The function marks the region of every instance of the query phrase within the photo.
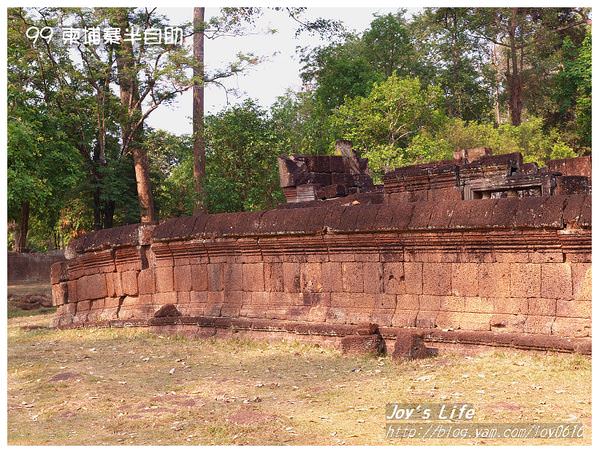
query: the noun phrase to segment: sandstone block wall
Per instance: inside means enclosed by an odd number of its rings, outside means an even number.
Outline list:
[[[61,250],[44,253],[22,253],[8,252],[7,261],[7,276],[9,285],[27,282],[47,282],[50,275],[50,268],[53,263],[64,260],[64,254]]]
[[[222,214],[175,218],[155,226],[132,225],[94,233],[70,243],[66,261],[52,266],[53,302],[58,306],[56,324],[59,328],[92,325],[185,325],[205,329],[280,331],[330,336],[348,335],[361,322],[377,323],[388,338],[399,328],[420,329],[436,341],[507,345],[545,349],[590,351],[591,321],[591,195],[574,195],[501,199],[427,201],[409,202],[393,199],[393,194],[370,203],[323,201],[315,206],[250,213]],[[153,317],[157,311],[168,304],[176,307],[178,317]]]

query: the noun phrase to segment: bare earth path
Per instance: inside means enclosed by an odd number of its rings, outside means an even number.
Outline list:
[[[51,314],[8,319],[8,443],[15,445],[81,444],[96,445],[119,444],[269,444],[278,445],[319,444],[591,444],[591,363],[589,358],[572,355],[542,355],[503,350],[466,355],[444,353],[440,357],[396,365],[389,358],[343,357],[335,350],[286,342],[274,343],[227,340],[193,340],[161,337],[135,329],[97,329],[62,331],[21,328],[30,325],[48,326]],[[584,438],[567,440],[409,440],[385,440],[385,405],[390,402],[468,402],[476,408],[475,421],[483,423],[530,422],[580,422],[584,424]]]

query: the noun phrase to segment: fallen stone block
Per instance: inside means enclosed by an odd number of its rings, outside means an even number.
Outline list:
[[[356,331],[358,335],[365,335],[363,336],[378,334],[379,332],[378,324],[374,323],[364,323],[358,325]]]
[[[160,309],[154,313],[154,318],[178,317],[182,316],[181,315],[181,314],[173,304],[168,304],[163,306]]]
[[[39,294],[32,294],[34,295],[16,296],[11,296],[9,300],[15,304],[19,309],[26,310],[34,310],[42,308],[47,308],[52,307],[52,299],[45,295]]]
[[[366,335],[350,335],[346,336],[341,339],[341,348],[343,354],[364,354],[383,355],[385,348],[385,343],[381,335],[377,333],[378,334]]]
[[[422,334],[417,333],[404,330],[397,330],[396,339],[394,349],[392,356],[393,360],[411,360],[424,358],[436,355],[434,349],[426,347]]]

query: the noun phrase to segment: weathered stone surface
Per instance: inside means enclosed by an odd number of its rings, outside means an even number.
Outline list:
[[[541,265],[537,264],[512,264],[510,268],[510,294],[514,297],[541,297]]]
[[[56,286],[56,291],[60,293],[64,287],[61,289],[57,283],[52,289],[53,294],[51,298],[43,294],[34,294],[19,296],[10,296],[9,301],[15,304],[19,308],[23,310],[32,310],[42,308],[42,307],[47,308],[56,305],[63,305],[67,295],[65,293],[54,295]]]
[[[107,297],[106,279],[104,274],[99,273],[99,274],[83,276],[77,280],[77,287],[76,292],[78,300],[91,299],[97,299]]]
[[[138,288],[138,272],[133,270],[134,271],[126,271],[121,274],[121,282],[123,293],[124,295],[133,296],[137,296],[139,291]]]
[[[364,335],[350,335],[346,336],[341,339],[341,348],[343,354],[366,354],[381,355],[384,351],[385,343],[381,335],[377,333],[378,334]]]
[[[264,291],[264,263],[249,263],[243,264],[242,273],[242,283],[244,291]]]
[[[174,291],[183,291],[187,292],[191,291],[192,287],[191,265],[179,265],[174,268]]]
[[[181,313],[179,312],[174,304],[168,304],[163,306],[158,310],[154,313],[154,318],[160,318],[177,317],[181,316]]]
[[[560,176],[556,178],[557,185],[555,191],[556,195],[562,195],[585,194],[590,192],[590,178],[585,176]]]
[[[422,279],[423,283],[423,294],[438,295],[447,295],[451,294],[451,287],[452,265],[447,263],[423,263]]]
[[[580,156],[582,157],[551,160],[547,164],[547,168],[551,171],[555,171],[567,176],[581,176],[592,177],[591,156]]]
[[[474,263],[454,263],[452,266],[452,276],[451,280],[452,288],[452,294],[456,296],[478,296],[479,294],[478,264]]]
[[[572,299],[572,281],[570,263],[550,263],[550,264],[541,264],[542,275],[541,273],[541,296],[545,298],[551,298]]]
[[[411,360],[425,358],[434,355],[434,351],[426,346],[424,342],[424,335],[412,332],[408,329],[398,329],[396,335],[395,345],[392,355],[392,359],[399,361]]]
[[[60,306],[68,303],[68,287],[66,282],[61,282],[52,285],[52,305],[56,306]]]
[[[174,290],[174,286],[173,267],[169,266],[164,267],[159,267],[155,268],[155,283],[157,292],[168,292]]]
[[[51,284],[56,284],[60,282],[64,282],[68,280],[68,276],[67,272],[68,268],[66,261],[61,261],[52,264],[50,268],[50,276]]]
[[[154,273],[152,269],[144,269],[139,272],[138,276],[138,280],[139,294],[142,295],[153,294],[156,290],[154,277]]]
[[[572,195],[567,197],[566,205],[563,212],[564,225],[577,228],[588,228],[591,226],[592,214],[591,204],[592,198],[590,194],[578,194],[576,195]]]
[[[367,160],[359,158],[356,152],[352,150],[351,143],[339,140],[342,156],[282,156],[278,158],[280,184],[287,199],[288,203],[299,203],[319,199],[335,198],[350,193],[367,190],[372,190],[374,187],[371,179],[367,172]]]
[[[592,300],[592,272],[591,263],[571,263],[571,270],[572,275],[573,297],[574,300]]]
[[[69,244],[69,248],[73,249],[77,253],[82,253],[92,251],[105,249],[117,246],[136,245],[139,243],[139,239],[138,224],[133,224],[107,229],[102,229],[86,235],[74,240]]]
[[[480,296],[487,297],[505,297],[510,295],[510,263],[488,263],[483,265],[478,265],[478,275],[476,279],[478,283],[478,291]],[[515,269],[516,274],[519,269]]]
[[[192,291],[208,291],[208,285],[207,266],[204,264],[192,264],[190,272],[191,272],[191,279]]]
[[[356,329],[356,333],[359,335],[371,335],[375,334],[379,332],[378,324],[374,323],[366,323],[362,324],[359,324]]]

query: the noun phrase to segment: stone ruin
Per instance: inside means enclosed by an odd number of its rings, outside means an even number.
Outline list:
[[[382,186],[373,185],[366,162],[346,141],[339,141],[340,156],[296,156],[279,158],[280,182],[288,203],[268,211],[213,214],[169,219],[157,225],[131,225],[94,232],[70,242],[64,262],[53,264],[51,276],[56,328],[141,326],[155,331],[196,336],[249,336],[259,338],[290,337],[340,346],[344,352],[389,352],[401,359],[431,355],[437,348],[493,346],[591,354],[591,156],[550,161],[545,169],[523,162],[520,153],[493,156],[488,148],[455,151],[454,160],[402,167],[384,175]]]
[[[281,187],[288,203],[294,203],[342,197],[351,194],[367,192],[373,192],[375,188],[367,169],[367,159],[361,158],[352,148],[351,142],[344,140],[338,140],[336,146],[340,156],[282,156],[278,158],[280,182]]]

